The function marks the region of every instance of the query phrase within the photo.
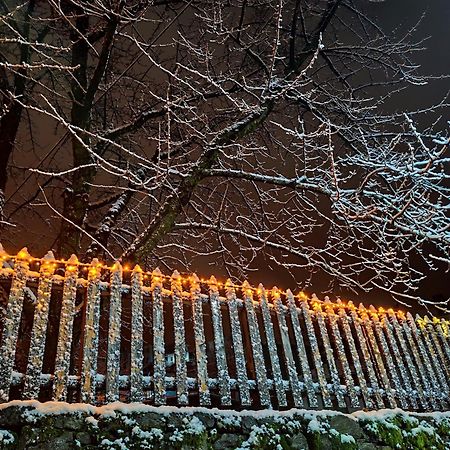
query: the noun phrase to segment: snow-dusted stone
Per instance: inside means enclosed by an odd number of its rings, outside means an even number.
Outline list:
[[[347,416],[343,415],[333,415],[330,419],[330,427],[335,430],[342,434],[347,434],[353,436],[356,440],[365,438],[366,436],[361,427],[357,421]]]
[[[309,448],[307,439],[303,433],[299,432],[298,431],[293,437],[290,443],[290,449],[293,450],[308,450]]]
[[[244,440],[244,437],[238,434],[230,433],[223,433],[219,438],[213,445],[214,450],[230,450],[238,448],[240,443]]]

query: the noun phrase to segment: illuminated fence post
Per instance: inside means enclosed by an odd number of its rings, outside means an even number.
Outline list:
[[[178,272],[174,271],[171,280],[171,285],[173,308],[174,327],[175,349],[176,382],[177,400],[180,405],[186,405],[188,402],[187,377],[186,357],[187,349],[186,351],[185,328],[184,323],[183,300],[181,294],[182,289],[181,278]]]
[[[276,397],[275,407],[296,407],[353,409],[361,404],[369,409],[400,406],[404,409],[450,409],[450,349],[449,322],[442,319],[415,316],[390,309],[357,307],[350,303],[325,301],[299,293],[297,302],[291,291],[265,290],[261,284],[256,290],[246,282],[237,288],[229,279],[225,284],[222,297],[217,280],[213,277],[201,285],[196,275],[184,279],[176,272],[171,276],[163,275],[158,269],[149,274],[136,265],[129,280],[123,280],[120,263],[107,267],[94,259],[90,265],[81,264],[74,255],[67,261],[54,259],[51,253],[42,258],[32,258],[24,248],[16,256],[6,254],[0,245],[0,292],[9,292],[0,321],[0,402],[19,397],[31,399],[76,400],[93,404],[118,400],[121,392],[131,401],[149,401],[156,405],[165,405],[169,386],[175,385],[177,395],[175,401],[179,406],[193,403],[188,390],[197,389],[200,405],[210,406],[218,389],[220,406],[232,406],[231,392],[241,394],[232,401],[239,406],[272,407],[271,396]],[[106,367],[98,367],[99,347],[100,316],[109,314],[106,348]],[[122,354],[122,305],[131,312],[130,354]],[[187,360],[186,320],[192,320],[196,365]],[[58,327],[48,326],[50,300],[61,303]],[[175,379],[166,375],[166,349],[175,349]],[[144,321],[151,321],[153,344],[144,352]],[[174,335],[165,337],[164,322],[174,324]],[[130,375],[120,374],[121,361],[128,365]],[[209,372],[208,362],[217,366],[217,376]],[[79,274],[80,265],[88,269],[87,279]],[[82,346],[73,345],[73,339],[80,334]],[[209,304],[211,315],[204,315],[204,304]],[[32,320],[30,337],[23,333]],[[213,350],[211,356],[207,352],[207,338]],[[34,307],[23,308],[24,302],[34,302]],[[152,287],[143,285],[150,274]],[[189,281],[189,290],[182,289],[184,281]],[[54,367],[53,373],[42,373],[48,367]],[[236,379],[230,379],[229,369],[234,372]],[[151,374],[144,377],[144,366]],[[236,292],[242,292],[242,298],[237,298]],[[82,301],[77,306],[77,293]],[[185,316],[188,307],[193,313]]]
[[[231,405],[230,381],[229,376],[225,351],[224,337],[223,330],[221,309],[216,279],[212,276],[209,281],[209,294],[213,327],[217,371],[217,375],[219,386],[219,392],[222,405]]]
[[[120,333],[122,305],[121,307],[122,297],[121,293],[122,285],[122,267],[120,263],[116,262],[111,269],[110,284],[110,294],[109,317],[107,353],[106,378],[106,400],[110,402],[119,401],[119,380],[120,358],[120,343],[121,337]]]
[[[287,368],[289,376],[290,384],[295,406],[299,407],[303,406],[302,391],[298,376],[290,341],[289,334],[289,330],[286,321],[286,312],[283,306],[279,290],[276,287],[272,289],[272,295],[277,315],[283,346],[284,356],[285,354]]]
[[[68,261],[65,270],[65,277],[63,290],[59,332],[57,344],[57,351],[55,363],[55,375],[53,387],[53,394],[55,400],[65,401],[67,396],[67,384],[70,365],[74,315],[76,297],[78,268],[78,258],[73,254]]]
[[[196,273],[191,278],[191,287],[190,291],[191,297],[194,326],[195,344],[197,368],[197,375],[200,405],[210,405],[211,403],[208,381],[207,358],[205,334],[204,335],[203,312],[203,302],[200,294],[201,292],[200,283]]]
[[[166,372],[165,363],[164,323],[164,316],[162,296],[162,275],[159,269],[155,269],[152,274],[152,289],[153,311],[153,333],[154,373],[153,377],[154,397],[154,403],[157,405],[161,405],[165,404],[165,376]]]
[[[250,395],[244,350],[237,303],[235,290],[230,280],[227,280],[225,287],[230,321],[232,333],[232,339],[235,358],[238,386],[242,405],[247,406],[251,404]]]
[[[253,293],[248,282],[244,282],[243,289],[245,300],[245,307],[246,309],[253,355],[253,360],[255,369],[257,386],[261,405],[266,406],[270,406],[271,404],[269,389],[263,354],[262,346],[257,319],[253,303]]]
[[[12,376],[15,358],[19,327],[22,313],[24,297],[24,288],[26,284],[27,274],[29,267],[28,260],[30,255],[28,253],[27,248],[23,248],[18,254],[14,265],[14,269],[6,312],[3,325],[2,342],[0,348],[0,401],[7,401],[9,398],[9,392],[12,380]],[[1,246],[0,251],[0,257],[3,250]]]
[[[143,389],[143,302],[143,277],[142,270],[138,264],[133,268],[131,283],[132,294],[131,329],[131,355],[130,378],[130,401],[137,402],[144,400]]]
[[[24,398],[31,399],[38,397],[40,389],[40,378],[45,348],[44,349],[47,329],[52,282],[52,276],[55,268],[53,252],[49,252],[44,257],[41,265],[38,289],[35,308],[34,312],[34,316],[27,370],[25,379],[24,394]]]
[[[100,308],[100,278],[101,272],[100,265],[97,259],[93,259],[89,269],[87,293],[86,298],[86,313],[83,348],[83,355],[81,379],[81,399],[83,403],[94,403],[96,398],[97,370],[98,340]]]
[[[337,400],[339,407],[345,407],[345,402],[343,392],[342,392],[340,379],[335,360],[335,356],[331,344],[325,321],[325,315],[322,310],[320,301],[318,301],[317,297],[313,297],[313,309],[315,318],[318,325],[319,333],[325,351],[331,382],[332,390]],[[318,348],[314,353],[318,372],[319,381],[323,390],[326,385],[326,381]],[[311,340],[315,340],[315,334],[313,326],[308,320],[307,324],[308,330],[308,334]],[[324,406],[331,407],[331,398],[324,398]],[[302,310],[308,311],[306,302],[302,302]]]

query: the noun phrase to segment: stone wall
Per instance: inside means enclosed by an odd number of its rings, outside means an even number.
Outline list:
[[[395,449],[450,449],[450,413],[413,414],[397,410],[384,410],[373,413],[359,412],[347,415],[339,413],[293,410],[285,412],[234,412],[193,408],[159,408],[134,404],[128,405],[119,403],[97,408],[87,405],[71,405],[60,403],[16,402],[0,405],[0,449],[10,449],[57,450],[62,449],[172,449],[276,449],[309,450],[344,449],[382,450]]]

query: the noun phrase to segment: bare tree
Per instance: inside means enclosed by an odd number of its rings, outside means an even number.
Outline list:
[[[159,2],[47,1],[40,6],[47,10],[36,19],[50,24],[46,39],[55,70],[49,65],[30,102],[14,95],[14,102],[27,111],[35,125],[41,116],[55,125],[59,155],[35,170],[37,187],[30,197],[40,200],[30,204],[28,192],[19,206],[26,206],[54,226],[60,255],[84,252],[87,257],[104,252],[105,256],[180,268],[200,257],[220,262],[232,276],[242,277],[250,270],[261,267],[260,259],[286,268],[297,279],[306,272],[326,274],[333,284],[361,292],[376,288],[390,293],[403,304],[432,302],[417,295],[417,288],[428,270],[443,269],[449,262],[448,175],[445,171],[449,140],[438,119],[425,126],[428,116],[435,118],[444,103],[413,111],[391,112],[385,103],[409,87],[427,83],[412,58],[422,45],[413,41],[413,29],[396,39],[386,35],[355,1],[343,0],[275,2],[242,0],[234,2]],[[13,69],[5,57],[1,67],[6,72],[25,70],[30,63],[20,62]],[[2,18],[3,25],[15,19],[15,12],[9,9]],[[445,309],[448,301],[434,305]]]

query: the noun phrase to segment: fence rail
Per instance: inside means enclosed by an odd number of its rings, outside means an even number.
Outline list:
[[[252,288],[247,282],[238,287],[229,282],[222,284],[213,277],[206,281],[195,276],[182,277],[176,271],[169,277],[158,271],[144,272],[137,266],[131,271],[117,263],[108,268],[94,259],[91,264],[80,264],[75,256],[66,261],[56,261],[51,253],[42,258],[31,258],[26,249],[13,256],[6,254],[0,246],[0,296],[3,302],[0,317],[0,402],[16,398],[81,402],[97,404],[116,401],[187,405],[216,406],[230,408],[278,408],[298,407],[349,410],[365,408],[399,407],[412,410],[448,409],[450,405],[450,349],[449,322],[442,319],[415,316],[403,312],[329,301],[277,289]]]

